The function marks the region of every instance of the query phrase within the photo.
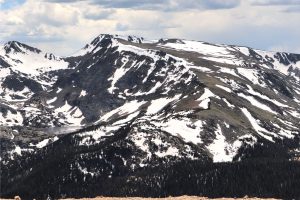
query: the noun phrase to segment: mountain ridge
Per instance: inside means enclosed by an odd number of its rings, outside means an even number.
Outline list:
[[[1,162],[3,191],[0,196],[8,196],[17,191],[31,197],[23,183],[39,188],[34,194],[40,197],[50,192],[56,197],[63,195],[59,188],[63,188],[65,194],[80,196],[75,189],[81,184],[88,184],[82,190],[82,195],[87,194],[95,195],[104,194],[102,189],[98,194],[96,181],[105,179],[106,183],[122,179],[119,184],[131,181],[131,175],[144,177],[144,173],[149,174],[148,184],[153,184],[156,176],[169,176],[166,172],[158,170],[160,174],[153,173],[151,169],[166,165],[171,174],[175,168],[181,169],[181,165],[192,168],[197,166],[205,171],[198,172],[213,182],[214,175],[206,174],[206,165],[211,166],[217,171],[238,170],[236,166],[241,166],[246,170],[245,161],[256,169],[256,163],[267,171],[266,165],[262,161],[275,162],[273,170],[277,171],[278,162],[292,162],[299,158],[300,146],[299,140],[300,126],[300,54],[294,54],[262,51],[244,47],[221,45],[178,39],[166,39],[155,41],[148,41],[141,37],[132,37],[100,35],[73,56],[67,57],[59,57],[16,43],[12,45],[12,50],[0,49],[0,114]],[[132,183],[134,187],[118,191],[107,190],[112,194],[143,194],[143,189],[136,193],[137,185]],[[157,186],[144,196],[161,195],[161,187]],[[45,180],[38,186],[32,181],[42,175]],[[270,195],[264,192],[259,195],[279,197],[276,191]],[[210,186],[206,185],[204,194],[209,194]],[[198,178],[196,184],[203,184],[203,179]],[[67,185],[71,182],[75,184],[73,189]],[[177,176],[186,176],[185,171]],[[232,179],[228,177],[227,181],[233,184]],[[289,178],[289,183],[294,182],[294,178]],[[55,172],[60,174],[53,178]],[[22,172],[27,176],[21,177]]]

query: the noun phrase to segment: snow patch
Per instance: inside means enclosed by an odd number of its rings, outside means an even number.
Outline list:
[[[175,136],[177,136],[182,137],[185,142],[191,142],[195,144],[202,143],[202,141],[200,137],[200,134],[202,130],[203,124],[203,122],[199,120],[199,121],[194,122],[188,121],[190,120],[185,118],[183,119],[170,119],[162,124],[156,123],[155,124],[163,130]]]
[[[79,97],[83,97],[87,95],[87,92],[84,90],[82,90]]]
[[[115,114],[119,114],[117,115],[121,116],[125,114],[128,114],[136,112],[139,108],[147,102],[143,101],[138,102],[137,100],[133,100],[135,101],[128,102],[118,108],[115,109],[107,113],[101,117],[99,121],[106,121]]]
[[[204,88],[204,92],[200,98],[196,100],[199,101],[200,101],[199,107],[204,109],[208,109],[209,108],[210,98],[213,97],[217,97],[216,95],[211,92],[208,88]]]
[[[30,144],[30,146],[34,146],[38,148],[42,148],[48,145],[49,144],[54,142],[58,140],[59,139],[56,135],[54,138],[51,138],[45,139],[37,143],[36,145]]]
[[[149,115],[157,113],[160,111],[167,105],[175,100],[176,100],[182,95],[178,94],[180,95],[177,95],[172,98],[162,98],[154,100],[152,100],[150,105],[147,110],[146,114]]]

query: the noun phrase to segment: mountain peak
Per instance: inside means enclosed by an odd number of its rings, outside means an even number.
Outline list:
[[[87,44],[80,50],[71,56],[72,57],[82,56],[92,52],[94,52],[99,49],[97,48],[107,47],[111,44],[119,41],[122,43],[122,41],[125,42],[134,43],[132,44],[151,43],[155,43],[159,41],[157,40],[147,40],[143,37],[139,37],[134,35],[128,35],[108,34],[100,34],[89,43]]]
[[[19,53],[25,53],[27,51],[36,52],[34,53],[39,53],[42,51],[38,49],[25,44],[17,41],[8,41],[4,46],[5,51],[7,54],[12,52]]]
[[[96,38],[105,39],[119,39],[124,40],[129,42],[138,43],[143,43],[144,39],[145,40],[143,37],[139,37],[134,35],[127,35],[111,34],[101,34]]]

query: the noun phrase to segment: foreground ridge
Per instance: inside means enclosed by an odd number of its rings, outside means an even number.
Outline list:
[[[179,200],[206,200],[211,199],[206,197],[188,196],[173,197],[159,198],[150,198],[132,197],[103,197],[99,196],[101,197],[89,198],[82,198],[79,200],[145,200],[143,199],[152,200],[174,200],[172,199]],[[238,200],[259,200],[262,198],[250,198],[246,196],[242,198],[213,198],[216,200],[229,200],[233,199]],[[275,200],[277,199],[263,198],[265,200]],[[67,198],[63,200],[74,200],[72,199]]]

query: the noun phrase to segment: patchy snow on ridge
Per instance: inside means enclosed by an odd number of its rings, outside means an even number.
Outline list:
[[[115,131],[116,131],[121,127],[119,126],[102,126],[96,130],[89,131],[75,135],[81,137],[81,140],[79,144],[81,147],[82,145],[87,146],[99,143],[103,137],[107,136],[111,136],[114,132]]]
[[[54,70],[65,69],[68,67],[69,63],[65,61],[58,57],[55,57],[55,59],[49,59],[46,55],[48,54],[44,52],[34,52],[26,49],[21,46],[20,47],[18,43],[14,43],[21,49],[22,49],[22,52],[10,52],[6,55],[2,55],[3,59],[12,66],[10,67],[13,71],[17,71],[21,72],[25,74],[36,75],[38,75],[43,72],[54,71]],[[0,51],[1,54],[4,54],[4,51]]]
[[[280,62],[276,56],[277,53],[275,52],[269,52],[260,50],[256,50],[256,54],[257,52],[263,59],[267,59],[267,60],[271,58],[273,60],[272,62],[275,70],[279,71],[280,72],[285,75],[288,75],[289,73],[288,68],[289,70],[289,66],[287,66],[281,63]],[[292,66],[296,67],[300,69],[299,62],[299,61],[295,64],[291,63],[291,67]],[[267,68],[269,68],[270,67],[263,65]]]
[[[205,59],[221,63],[223,63],[235,65],[242,65],[242,62],[234,56],[231,52],[234,49],[228,46],[224,45],[211,44],[203,42],[198,41],[180,40],[180,42],[172,43],[168,43],[160,45],[159,46],[167,48],[170,48],[178,50],[194,52],[201,54],[201,57]]]
[[[205,54],[218,56],[221,55],[229,55],[229,53],[226,48],[218,45],[208,44],[203,42],[195,41],[183,40],[179,40],[182,42],[178,43],[168,43],[160,46],[167,47],[168,47],[179,50],[190,51]]]
[[[0,124],[4,126],[9,126],[22,125],[23,123],[23,117],[20,112],[16,111],[14,112],[16,113],[14,113],[9,110],[8,110],[6,114],[5,114],[1,112],[0,113]]]

